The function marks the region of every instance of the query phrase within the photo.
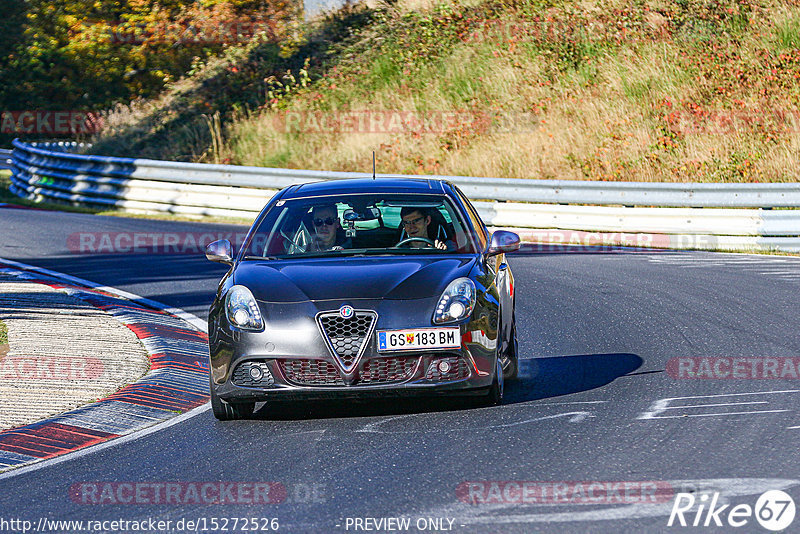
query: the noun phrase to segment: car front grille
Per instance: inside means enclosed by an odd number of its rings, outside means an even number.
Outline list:
[[[365,348],[372,331],[377,316],[374,312],[364,311],[358,311],[348,318],[343,317],[337,312],[318,314],[318,322],[323,336],[327,339],[337,361],[346,373],[352,372]]]
[[[401,382],[411,378],[419,358],[385,357],[371,359],[365,362],[360,375],[360,383],[367,384],[381,384]]]
[[[235,368],[232,381],[236,386],[253,387],[270,387],[274,385],[274,379],[265,361],[246,361],[241,363]]]
[[[334,365],[323,360],[297,359],[280,361],[281,370],[288,381],[297,385],[310,386],[343,386],[344,382],[342,378]]]
[[[427,380],[440,381],[447,381],[463,379],[470,377],[470,372],[468,364],[463,358],[456,356],[435,357],[429,365],[425,377]],[[440,364],[445,361],[449,369],[444,373],[440,368]]]

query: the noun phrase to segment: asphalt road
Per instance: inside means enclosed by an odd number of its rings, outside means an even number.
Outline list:
[[[404,516],[411,520],[408,531],[495,532],[768,532],[752,517],[735,530],[725,522],[732,505],[719,515],[724,527],[702,527],[707,515],[701,514],[698,528],[667,525],[677,492],[688,492],[718,503],[755,505],[760,493],[782,489],[800,503],[800,412],[800,382],[796,379],[680,379],[665,371],[671,358],[780,358],[800,355],[797,294],[800,283],[800,260],[791,258],[694,253],[619,252],[516,254],[510,260],[517,282],[521,380],[507,385],[505,404],[492,408],[465,407],[452,402],[330,403],[262,408],[253,420],[220,423],[208,411],[145,437],[0,481],[0,519],[40,520],[172,520],[171,532],[196,532],[184,522],[200,520],[208,533],[226,517],[230,533],[236,518],[278,518],[281,532],[384,532],[395,525],[364,520]],[[116,218],[0,208],[0,257],[44,267],[115,287],[185,309],[203,318],[224,268],[197,255],[77,254],[69,246],[80,232],[132,232],[243,231],[235,227]],[[280,483],[287,496],[276,504],[108,504],[90,504],[92,498],[69,492],[77,486],[103,488],[102,483],[213,482],[233,483]],[[96,531],[133,531],[107,523]],[[545,502],[531,502],[537,493],[546,492]],[[691,526],[696,507],[684,515]],[[800,531],[800,517],[788,530]],[[520,487],[531,490],[523,500]]]

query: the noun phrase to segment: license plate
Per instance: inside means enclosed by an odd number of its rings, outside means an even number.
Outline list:
[[[460,329],[456,328],[437,328],[378,331],[378,351],[399,351],[421,349],[434,349],[461,348]]]

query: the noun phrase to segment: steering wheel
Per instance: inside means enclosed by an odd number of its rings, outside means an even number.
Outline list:
[[[434,242],[426,238],[418,237],[411,237],[404,239],[399,242],[395,245],[395,248],[398,248],[408,244],[415,241],[420,241],[425,243],[432,247],[436,247],[435,246]]]

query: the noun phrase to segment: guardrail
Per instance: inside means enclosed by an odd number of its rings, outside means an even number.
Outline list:
[[[0,149],[0,169],[11,169],[11,163],[12,151],[7,149]]]
[[[472,199],[489,225],[546,230],[553,229],[623,234],[672,235],[677,237],[666,246],[682,248],[775,248],[781,250],[800,251],[800,210],[775,210],[762,208],[785,207],[800,208],[800,183],[751,184],[698,184],[578,181],[443,177],[453,182]],[[96,207],[115,207],[127,210],[254,218],[275,191],[288,185],[312,181],[370,177],[370,174],[201,164],[72,154],[82,146],[71,143],[27,144],[14,140],[11,190],[20,197]],[[666,206],[657,208],[635,206]]]

